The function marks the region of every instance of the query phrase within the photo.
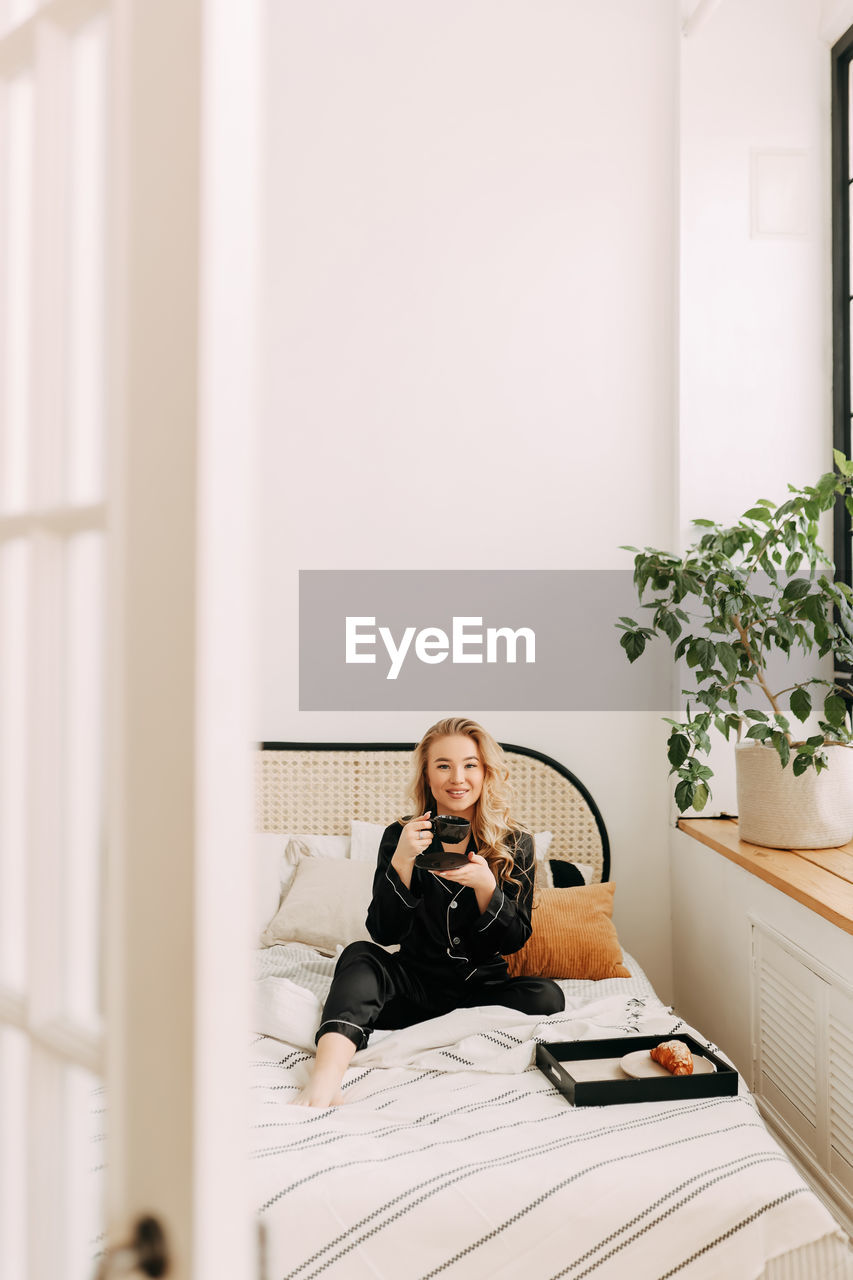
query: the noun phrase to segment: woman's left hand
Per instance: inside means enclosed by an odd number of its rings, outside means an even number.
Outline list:
[[[482,856],[473,852],[468,852],[468,861],[465,865],[452,869],[433,873],[444,879],[473,889],[491,897],[496,887],[496,881],[486,859]]]

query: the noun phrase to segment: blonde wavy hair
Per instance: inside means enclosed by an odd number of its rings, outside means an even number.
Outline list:
[[[476,744],[484,769],[483,787],[472,819],[471,828],[478,851],[486,860],[499,885],[503,883],[518,884],[511,874],[515,865],[514,855],[520,834],[526,831],[523,825],[510,817],[511,788],[507,763],[502,749],[495,739],[478,723],[465,717],[451,717],[439,721],[426,731],[413,753],[413,770],[408,793],[416,816],[430,810],[435,816],[437,803],[430,789],[427,777],[430,747],[440,738],[459,735],[471,738]]]

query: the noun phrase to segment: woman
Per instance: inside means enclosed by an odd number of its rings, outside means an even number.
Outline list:
[[[340,1103],[340,1084],[355,1051],[366,1046],[373,1028],[402,1028],[460,1007],[503,1005],[541,1018],[564,1009],[564,995],[556,983],[546,979],[509,978],[503,955],[518,951],[529,938],[534,874],[533,838],[510,818],[506,794],[508,771],[500,745],[477,723],[465,718],[448,718],[432,726],[415,749],[412,794],[417,817],[392,823],[382,835],[366,927],[376,943],[358,942],[346,947],[340,956],[316,1038],[317,1051],[311,1079],[297,1102],[312,1107]],[[453,870],[428,871],[414,865],[416,857],[432,843],[431,817],[438,814],[455,816],[471,822],[470,839],[443,848],[467,854],[468,862]],[[395,955],[377,944],[401,944]]]

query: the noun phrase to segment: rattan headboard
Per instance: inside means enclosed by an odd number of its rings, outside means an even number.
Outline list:
[[[414,743],[308,743],[262,742],[257,765],[257,829],[263,832],[349,834],[351,819],[387,824],[404,811]],[[548,857],[594,865],[599,880],[609,879],[609,842],[602,817],[588,790],[569,770],[550,757],[529,748],[503,743],[509,766],[513,797],[513,811],[530,831],[550,831],[554,834]]]

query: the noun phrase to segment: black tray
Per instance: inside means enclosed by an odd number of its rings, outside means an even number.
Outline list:
[[[683,1100],[703,1097],[736,1095],[738,1091],[738,1074],[735,1069],[688,1034],[678,1032],[667,1035],[639,1036],[599,1040],[579,1040],[536,1045],[536,1063],[539,1068],[572,1105],[581,1106],[643,1102]],[[571,1073],[571,1062],[586,1062],[596,1059],[619,1059],[629,1052],[651,1048],[670,1039],[677,1039],[687,1044],[693,1054],[703,1056],[715,1064],[716,1072],[698,1075],[661,1077],[611,1079],[576,1079]]]

